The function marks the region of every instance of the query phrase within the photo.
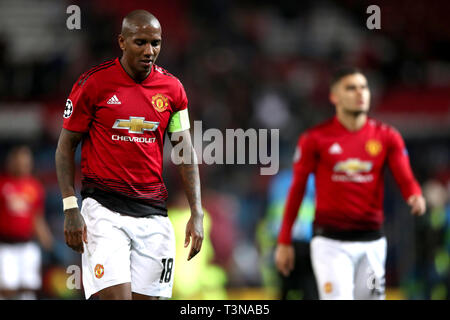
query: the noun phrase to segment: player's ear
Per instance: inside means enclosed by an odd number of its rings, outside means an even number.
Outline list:
[[[335,93],[334,93],[332,89],[329,94],[329,101],[334,105],[338,104],[337,103],[337,97]]]
[[[119,34],[118,37],[118,42],[119,46],[123,52],[124,50],[125,52],[125,39],[123,35],[121,34]]]

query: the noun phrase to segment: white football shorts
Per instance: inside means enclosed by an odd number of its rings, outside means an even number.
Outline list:
[[[344,241],[336,240],[320,236],[315,236],[311,241],[311,257],[313,268],[319,291],[320,300],[381,300],[385,299],[385,267],[387,244],[385,236],[375,241]]]
[[[81,213],[87,226],[87,244],[84,243],[84,252],[82,256],[82,273],[83,285],[86,299],[102,289],[119,284],[130,282],[132,292],[149,296],[170,298],[172,294],[175,251],[175,237],[172,225],[168,217],[155,215],[148,217],[133,217],[119,214],[106,208],[92,198],[85,198],[82,203]]]
[[[27,289],[32,290],[37,290],[41,288],[42,281],[41,276],[41,253],[40,248],[35,242],[28,242],[24,243],[12,243],[14,244],[4,243],[0,243],[0,288],[7,290]]]

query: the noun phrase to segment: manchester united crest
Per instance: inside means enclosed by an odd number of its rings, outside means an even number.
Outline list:
[[[167,109],[169,105],[168,98],[162,94],[156,94],[152,97],[152,101],[151,102],[153,106],[158,112],[162,112],[166,110]]]
[[[376,156],[381,152],[382,148],[382,144],[377,140],[370,139],[372,140],[368,140],[365,146],[366,151],[372,156]]]
[[[331,282],[326,282],[324,285],[324,292],[328,294],[330,294],[333,290],[333,286]]]
[[[96,278],[100,279],[104,274],[104,269],[103,265],[99,264],[97,264],[94,269],[94,271]]]

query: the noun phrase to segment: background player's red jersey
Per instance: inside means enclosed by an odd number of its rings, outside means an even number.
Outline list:
[[[34,220],[37,215],[43,214],[44,204],[44,190],[40,182],[32,177],[24,177],[18,178],[11,176],[2,176],[0,179],[0,241],[28,241],[32,239],[34,232]]]
[[[118,58],[105,62],[82,75],[74,85],[67,101],[63,127],[69,131],[87,132],[87,136],[83,139],[81,164],[83,189],[92,187],[149,203],[153,205],[163,207],[168,194],[162,179],[163,149],[165,131],[173,113],[187,108],[188,101],[181,82],[161,68],[155,65],[146,79],[139,83],[135,82],[122,67]]]
[[[353,132],[347,130],[336,117],[309,130],[299,138],[294,163],[294,177],[286,205],[283,222],[278,242],[287,244],[291,243],[291,230],[299,208],[309,173],[314,172],[316,185],[316,209],[314,226],[345,231],[361,231],[380,230],[384,219],[383,210],[384,183],[383,170],[387,163],[405,199],[414,194],[421,194],[421,190],[412,173],[409,162],[409,158],[401,135],[393,128],[370,118],[360,130]]]

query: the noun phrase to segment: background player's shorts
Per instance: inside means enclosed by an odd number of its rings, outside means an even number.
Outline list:
[[[12,290],[16,290],[21,288],[25,289],[36,290],[40,289],[42,280],[41,279],[41,252],[39,246],[33,242],[27,242],[25,243],[13,243],[15,244],[3,243],[0,244],[0,289]]]
[[[316,277],[320,299],[349,300],[357,299],[360,300],[377,300],[385,298],[385,262],[386,258],[387,242],[385,237],[379,239],[374,241],[341,241],[328,238],[321,236],[315,236],[311,241],[311,256],[313,268]]]
[[[175,238],[172,225],[168,217],[160,216],[154,216],[138,218],[119,214],[106,208],[90,197],[83,200],[81,213],[87,226],[87,237],[88,243],[84,245],[84,251],[82,258],[83,285],[86,299],[95,293],[105,288],[119,284],[130,282],[132,291],[144,295],[170,298],[172,294],[175,250]]]

